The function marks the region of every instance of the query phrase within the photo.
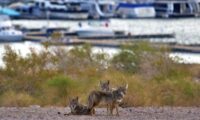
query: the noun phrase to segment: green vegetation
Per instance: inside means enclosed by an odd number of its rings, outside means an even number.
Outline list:
[[[6,51],[3,58],[5,65],[4,67],[0,68],[0,106],[28,106],[34,104],[38,104],[42,106],[48,106],[52,105],[61,106],[66,106],[69,98],[75,96],[80,96],[82,102],[86,102],[89,92],[99,88],[98,84],[100,80],[110,80],[112,87],[119,86],[128,83],[129,87],[127,95],[122,105],[127,106],[200,106],[200,83],[194,81],[194,79],[199,78],[200,69],[200,65],[186,65],[173,62],[168,56],[169,50],[166,48],[156,47],[150,43],[142,42],[132,44],[128,45],[121,48],[120,52],[111,57],[105,53],[93,53],[90,45],[86,45],[75,47],[70,50],[67,50],[59,48],[52,50],[49,50],[48,45],[44,51],[38,52],[32,48],[31,52],[26,57],[22,57],[19,52],[14,51],[8,46],[5,47]]]

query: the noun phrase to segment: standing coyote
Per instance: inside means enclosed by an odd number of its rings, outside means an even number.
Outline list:
[[[93,110],[92,112],[91,109],[88,108],[88,107],[81,104],[80,104],[78,99],[80,98],[77,97],[72,99],[71,98],[69,105],[69,106],[71,110],[72,111],[68,114],[64,114],[67,115],[90,115],[94,114],[95,111]]]
[[[111,92],[112,90],[110,88],[110,81],[108,80],[104,82],[100,81],[100,90],[104,92]],[[107,102],[106,106],[107,110],[107,114],[109,114],[109,104]]]
[[[89,94],[88,101],[88,108],[93,111],[96,106],[99,105],[100,102],[104,102],[109,105],[110,110],[110,114],[113,114],[114,107],[116,110],[118,116],[119,114],[118,107],[119,103],[121,103],[125,95],[128,88],[128,83],[126,86],[120,87],[119,87],[115,90],[109,92],[99,91],[93,91]],[[92,113],[93,114],[95,112],[92,112]]]

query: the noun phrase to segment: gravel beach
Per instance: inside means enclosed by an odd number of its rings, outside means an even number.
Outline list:
[[[64,116],[64,113],[68,113],[69,112],[69,108],[54,107],[50,107],[42,108],[38,106],[32,106],[30,107],[26,107],[22,108],[12,107],[6,108],[8,107],[1,107],[0,110],[0,120],[123,120],[173,120],[200,120],[200,108],[196,107],[163,107],[159,108],[155,107],[148,107],[142,108],[144,107],[132,108],[120,108],[120,116],[113,116],[107,115],[106,110],[106,108],[97,108],[96,111],[96,115],[94,116],[76,116],[72,115],[68,116]],[[60,112],[60,114],[57,113]]]

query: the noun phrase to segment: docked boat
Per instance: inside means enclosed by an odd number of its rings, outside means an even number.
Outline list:
[[[89,12],[90,17],[93,18],[97,19],[102,18],[110,18],[114,17],[116,8],[117,7],[117,3],[115,1],[107,0],[88,0],[90,1],[86,1],[85,7],[84,5],[83,8],[88,10]]]
[[[71,1],[59,1],[41,0],[37,0],[33,2],[32,5],[20,7],[16,9],[26,14],[27,15],[35,16],[31,18],[51,19],[87,19],[89,14],[87,10],[85,10],[81,9],[80,3],[76,4],[78,3]]]
[[[116,16],[122,18],[154,18],[156,14],[155,12],[154,5],[151,3],[140,3],[124,2],[120,2],[117,7],[116,10]]]
[[[197,7],[197,11],[198,11],[196,16],[199,17],[200,15],[200,0],[195,0],[195,3]]]
[[[200,15],[199,12],[200,14],[200,1],[196,0],[169,0],[171,1],[167,0],[156,0],[154,4],[156,12],[156,16],[159,17],[167,18],[174,17],[195,17]]]
[[[9,8],[3,7],[0,6],[0,15],[7,15],[11,17],[19,17],[20,15],[20,13],[14,10]]]
[[[80,23],[79,22],[79,26],[73,30],[77,35],[80,38],[108,38],[113,37],[115,36],[115,32],[110,28],[108,26],[106,22],[105,25],[99,24],[101,25],[92,25],[91,23],[83,25]]]
[[[23,38],[23,33],[21,31],[14,29],[13,25],[12,25],[10,20],[8,16],[1,15],[0,18],[0,42],[17,42],[22,40]]]
[[[115,14],[116,6],[117,6],[115,1],[111,0],[59,0],[55,1],[49,0],[35,0],[34,2],[23,4],[22,3],[11,5],[11,8],[14,8],[22,14],[22,18],[39,18],[44,19],[48,18],[53,19],[83,19],[92,18],[96,19],[103,18],[110,18],[114,16]]]
[[[40,17],[45,16],[49,18],[58,19],[87,19],[88,17],[88,11],[84,10],[81,9],[77,7],[77,3],[76,5],[75,3],[71,1],[67,2],[58,1],[54,2],[50,1],[44,1],[38,0],[37,2],[36,0],[35,6],[33,8],[33,12],[35,15]],[[75,7],[72,6],[75,5]]]

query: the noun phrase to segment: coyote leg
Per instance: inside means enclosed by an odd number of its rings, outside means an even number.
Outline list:
[[[113,115],[114,104],[111,104],[110,107],[110,115]]]
[[[96,114],[95,109],[92,110],[92,111],[94,115]]]
[[[113,105],[110,105],[110,115],[114,114],[113,113]]]
[[[107,115],[111,114],[110,113],[110,109],[109,111],[110,105],[108,104],[106,105],[107,109]]]
[[[116,115],[119,116],[118,104],[115,105],[116,111]]]
[[[90,113],[92,116],[95,115],[95,109],[93,107],[91,110],[91,113]]]

